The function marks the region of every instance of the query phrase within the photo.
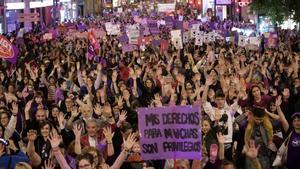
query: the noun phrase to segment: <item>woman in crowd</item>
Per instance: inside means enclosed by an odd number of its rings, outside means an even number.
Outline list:
[[[0,68],[0,168],[28,168],[28,164],[34,168],[57,169],[79,168],[92,169],[121,169],[174,168],[194,169],[233,168],[243,169],[248,168],[273,168],[271,155],[275,155],[282,142],[288,144],[287,159],[287,169],[293,169],[297,160],[298,144],[298,116],[300,101],[299,58],[300,54],[293,51],[300,36],[296,30],[285,31],[278,29],[278,46],[272,48],[266,43],[258,48],[237,43],[234,37],[225,40],[222,36],[230,36],[232,27],[255,29],[254,25],[229,20],[220,21],[214,18],[197,26],[191,26],[199,23],[197,16],[187,8],[181,8],[184,15],[165,16],[149,11],[145,5],[144,10],[135,7],[125,8],[123,13],[110,13],[100,17],[90,18],[81,18],[73,22],[65,22],[56,29],[36,27],[22,36],[15,32],[5,35],[19,50],[19,56],[15,65],[2,58]],[[139,145],[143,140],[132,132],[139,132],[138,108],[145,107],[180,106],[200,105],[202,110],[200,124],[202,135],[202,160],[181,159],[175,160],[143,160],[142,156],[143,147]],[[131,25],[138,26],[143,35],[138,38],[137,45],[131,45],[133,39],[127,37],[126,31]],[[184,30],[183,43],[175,42],[170,32],[175,27]],[[200,29],[206,33],[213,32],[217,37],[204,39],[200,46],[196,40]],[[116,35],[115,30],[105,29],[107,22],[120,25],[120,34]],[[148,18],[159,21],[156,30],[148,25]],[[49,31],[54,36],[49,40],[43,35]],[[191,30],[191,36],[185,36],[187,30]],[[291,39],[291,34],[296,37]],[[293,129],[289,126],[293,123]],[[13,162],[9,163],[11,157]]]

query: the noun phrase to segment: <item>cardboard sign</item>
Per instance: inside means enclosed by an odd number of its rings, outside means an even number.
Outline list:
[[[247,36],[239,35],[238,44],[238,46],[244,47],[249,44],[249,41]]]
[[[120,33],[120,25],[116,24],[112,24],[111,22],[109,22],[105,23],[105,25],[106,31],[108,35],[119,35]]]
[[[190,38],[190,33],[191,32],[187,31],[183,33],[183,43],[186,44],[189,42]]]
[[[201,132],[200,125],[201,117],[199,112],[200,108],[197,106],[175,106],[173,107],[140,108],[138,109],[139,129],[140,136],[141,154],[143,160],[175,159],[201,159]]]
[[[167,4],[157,4],[158,13],[159,12],[171,12],[175,11],[175,3],[169,3]]]
[[[197,33],[199,32],[199,28],[200,24],[193,24],[191,30],[191,38],[195,38]]]
[[[135,29],[133,29],[129,31],[127,35],[128,35],[129,40],[129,44],[138,44],[138,39],[140,35],[140,31]]]
[[[204,41],[204,35],[203,37],[204,33],[205,32],[199,31],[198,32],[196,35],[195,40],[195,45],[198,46],[202,46]]]
[[[261,43],[261,38],[259,37],[249,37],[249,43],[253,45],[259,46]]]

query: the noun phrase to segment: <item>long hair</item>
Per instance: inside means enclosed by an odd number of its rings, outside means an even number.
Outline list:
[[[99,168],[104,161],[103,162],[103,157],[102,153],[98,152],[100,151],[95,148],[90,146],[87,147],[85,147],[82,151],[82,153],[91,154],[92,152],[96,152],[98,160],[98,164],[94,164],[96,165],[98,165],[94,167]],[[94,158],[93,161],[94,162],[95,162]]]
[[[255,99],[254,101],[254,97],[252,93],[252,92],[255,87],[259,89],[261,93],[261,90],[259,86],[255,85],[253,85],[250,90],[248,94],[248,107],[252,107],[254,105]]]

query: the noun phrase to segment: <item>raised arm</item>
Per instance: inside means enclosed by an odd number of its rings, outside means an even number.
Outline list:
[[[60,144],[62,140],[60,136],[56,133],[51,133],[50,136],[49,140],[52,147],[53,152],[56,159],[61,168],[66,169],[71,169],[71,168],[68,164],[66,160],[61,152],[60,147],[59,149],[59,144]]]
[[[219,145],[219,158],[220,160],[224,160],[225,158],[225,152],[224,154],[225,150],[224,146],[225,140],[224,135],[220,132],[221,133],[217,133],[217,137]]]
[[[27,153],[32,165],[36,167],[40,165],[41,163],[41,157],[35,152],[35,148],[34,141],[35,141],[37,136],[37,132],[34,130],[30,130],[27,134],[28,141],[27,148]]]
[[[284,113],[283,113],[281,108],[280,106],[282,102],[281,97],[282,96],[278,96],[276,100],[276,107],[279,117],[279,119],[285,132],[287,132],[289,128],[289,124],[285,117]]]
[[[107,146],[107,152],[109,157],[114,155],[114,149],[112,139],[114,135],[114,132],[111,131],[113,130],[109,127],[103,129],[103,133],[105,137]]]
[[[109,169],[119,169],[122,165],[123,163],[126,159],[128,155],[136,141],[136,135],[133,133],[132,133],[127,137],[126,142],[124,138],[123,140],[124,148],[123,150],[118,157],[114,163]]]
[[[16,128],[17,120],[18,110],[19,112],[18,104],[15,102],[13,102],[12,105],[12,111],[11,109],[12,115],[9,122],[7,127],[5,129],[5,138],[8,139],[12,136]]]
[[[95,90],[96,90],[100,87],[102,74],[101,72],[102,70],[102,66],[100,62],[97,66],[97,75],[94,85]]]
[[[73,131],[75,136],[75,144],[74,149],[75,147],[75,152],[77,155],[81,154],[81,148],[82,150],[80,140],[82,130],[82,126],[80,125],[75,126],[73,127]]]

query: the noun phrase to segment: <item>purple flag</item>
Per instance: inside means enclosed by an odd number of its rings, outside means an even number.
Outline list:
[[[6,40],[6,37],[0,35],[0,58],[2,58],[12,63],[13,64],[15,64],[17,62],[17,58],[19,54],[19,52],[18,48],[13,45],[7,38]]]
[[[199,125],[201,120],[200,113],[200,107],[196,106],[173,106],[171,107],[140,108],[138,110],[138,119],[140,139],[141,150],[142,148],[141,155],[143,160],[173,159],[201,159],[201,130]]]

